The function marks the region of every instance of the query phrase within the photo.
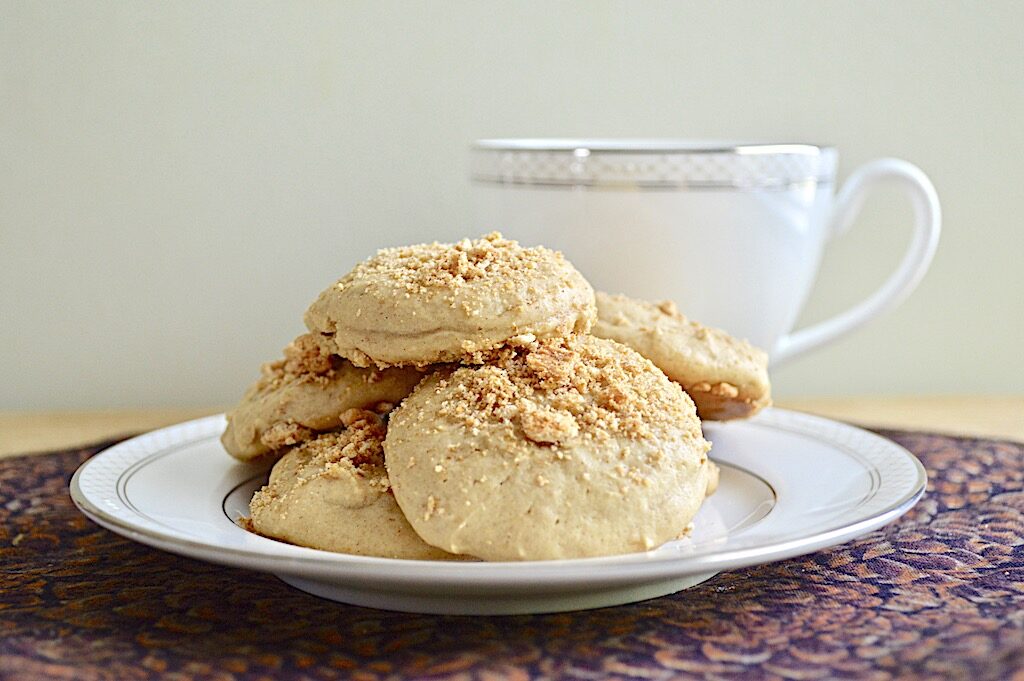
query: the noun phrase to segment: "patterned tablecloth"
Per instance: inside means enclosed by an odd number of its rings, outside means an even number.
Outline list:
[[[885,431],[920,457],[931,477],[928,494],[908,516],[857,541],[797,559],[721,574],[689,591],[633,605],[568,614],[482,618],[411,615],[346,606],[308,596],[267,575],[192,561],[135,544],[96,526],[77,512],[68,495],[68,482],[75,468],[102,447],[0,460],[0,679],[133,679],[167,675],[177,679],[346,678],[424,677],[445,678],[553,677],[604,678],[955,678],[1024,680],[1024,444]]]

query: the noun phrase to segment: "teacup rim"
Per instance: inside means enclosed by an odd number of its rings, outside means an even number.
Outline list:
[[[498,137],[476,139],[471,146],[472,150],[483,151],[569,153],[586,156],[593,153],[632,154],[723,154],[756,155],[779,154],[813,156],[836,151],[834,146],[800,142],[756,141],[738,141],[707,139],[665,138],[525,138]]]

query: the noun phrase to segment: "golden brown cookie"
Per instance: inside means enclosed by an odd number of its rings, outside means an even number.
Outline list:
[[[679,536],[701,505],[709,486],[708,443],[703,437],[692,400],[649,361],[624,345],[586,335],[546,341],[505,353],[492,364],[440,371],[425,379],[391,416],[385,445],[386,462],[395,497],[415,531],[428,543],[453,553],[465,553],[489,560],[535,560],[607,555],[648,550]]]
[[[346,412],[341,419],[344,430],[322,434],[288,451],[271,470],[269,483],[254,494],[250,504],[250,526],[257,533],[298,545],[330,551],[380,557],[434,560],[457,558],[424,543],[409,525],[390,492],[390,485],[384,465],[382,443],[386,432],[381,417],[372,412],[352,409]]]
[[[442,362],[483,362],[495,348],[588,331],[595,317],[593,290],[579,272],[559,253],[542,247],[526,248],[494,232],[482,238],[450,244],[435,243],[381,250],[320,294],[304,315],[309,331],[320,334],[328,349],[359,366],[421,366]]]
[[[684,317],[672,302],[651,303],[623,296],[597,292],[598,319],[591,331],[594,335],[624,343],[649,359],[671,379],[681,384],[694,401],[701,419],[724,420],[750,417],[771,403],[766,353],[745,341],[734,338],[721,330],[705,327]]]
[[[313,336],[306,334],[295,339],[284,351],[284,359],[263,365],[261,377],[248,390],[238,405],[227,414],[227,426],[220,440],[229,454],[243,461],[272,457],[286,447],[308,440],[319,432],[336,428],[340,425],[342,412],[354,408],[388,409],[402,400],[422,378],[423,374],[413,368],[398,368],[383,370],[359,368],[322,348]]]

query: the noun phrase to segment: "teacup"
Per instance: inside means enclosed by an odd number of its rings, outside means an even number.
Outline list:
[[[472,152],[476,226],[501,230],[527,244],[540,243],[563,251],[598,289],[654,300],[673,299],[689,317],[724,329],[768,350],[774,365],[840,337],[901,302],[920,282],[936,250],[940,232],[940,206],[932,184],[920,169],[900,159],[879,159],[859,167],[835,194],[836,149],[808,144],[753,143],[729,144],[671,140],[493,139],[477,141]],[[867,299],[822,323],[792,331],[813,286],[827,240],[851,226],[870,188],[886,181],[904,189],[915,211],[912,243],[895,272]]]

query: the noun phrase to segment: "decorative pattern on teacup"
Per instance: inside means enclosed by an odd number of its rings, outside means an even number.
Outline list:
[[[736,151],[666,151],[592,150],[588,149],[560,150],[474,149],[472,156],[471,176],[475,181],[505,184],[594,187],[671,189],[684,188],[786,188],[807,183],[832,182],[836,161],[835,150],[802,146],[797,149],[781,145],[776,151],[769,147],[766,153],[744,153],[741,148]]]

